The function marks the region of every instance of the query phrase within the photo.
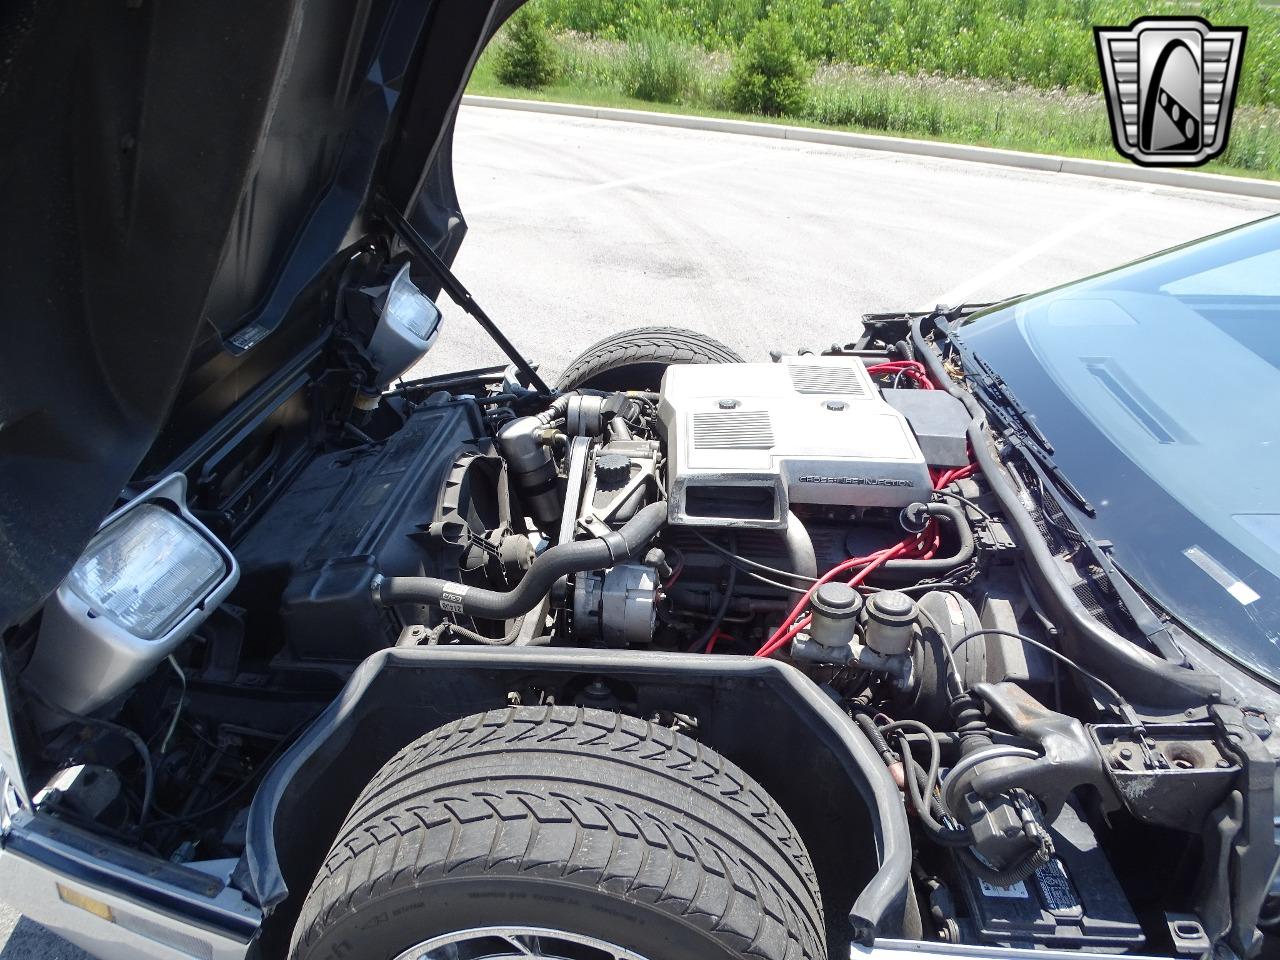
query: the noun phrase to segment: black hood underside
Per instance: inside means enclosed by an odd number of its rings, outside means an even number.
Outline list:
[[[448,260],[465,232],[453,189],[449,152],[452,120],[475,58],[502,15],[494,4],[451,0],[284,0],[274,3],[130,0],[107,4],[18,0],[0,12],[0,223],[0,525],[0,632],[30,616],[58,584],[130,479],[174,461],[257,388],[327,333],[333,309],[324,309],[324,283],[345,247],[382,228],[369,215],[375,197],[386,197]]]

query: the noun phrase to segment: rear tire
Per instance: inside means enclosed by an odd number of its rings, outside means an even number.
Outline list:
[[[583,351],[565,370],[557,384],[560,391],[582,388],[612,391],[625,390],[657,390],[664,370],[672,364],[717,363],[737,363],[743,360],[734,350],[714,339],[694,331],[672,327],[647,327],[626,331],[606,337]]]
[[[423,736],[389,761],[358,797],[305,901],[290,950],[291,960],[393,960],[437,937],[482,936],[487,929],[547,930],[606,943],[620,956],[659,960],[755,958],[759,960],[820,960],[826,956],[821,900],[809,856],[789,819],[759,785],[720,755],[664,727],[598,710],[550,707],[508,709],[468,717]]]

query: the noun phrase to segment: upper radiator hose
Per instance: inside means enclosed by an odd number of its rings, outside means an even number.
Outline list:
[[[560,577],[580,572],[607,568],[641,553],[666,523],[667,503],[657,502],[645,506],[620,528],[597,538],[553,546],[535,560],[519,584],[508,592],[490,590],[432,577],[376,577],[371,587],[375,601],[385,606],[400,604],[433,604],[449,612],[496,620],[514,618],[534,609]]]

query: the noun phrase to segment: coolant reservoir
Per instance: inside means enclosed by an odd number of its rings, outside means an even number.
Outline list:
[[[442,324],[442,315],[436,304],[418,289],[409,277],[409,263],[404,263],[388,286],[377,324],[369,343],[368,354],[376,370],[375,388],[380,392],[423,357],[434,344]]]

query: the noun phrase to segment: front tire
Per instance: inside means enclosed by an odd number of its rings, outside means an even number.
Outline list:
[[[763,789],[735,765],[686,737],[643,721],[598,710],[552,707],[507,709],[465,718],[423,736],[389,761],[357,799],[307,897],[293,937],[291,960],[391,960],[462,956],[519,956],[519,950],[499,951],[507,936],[537,956],[672,960],[751,957],[760,960],[820,960],[826,955],[821,901],[809,856],[789,819]]]
[[[555,386],[560,392],[584,388],[612,391],[633,390],[658,390],[664,370],[674,364],[710,364],[739,363],[743,360],[734,350],[713,338],[691,330],[673,327],[644,327],[610,335],[591,345],[568,366]]]

